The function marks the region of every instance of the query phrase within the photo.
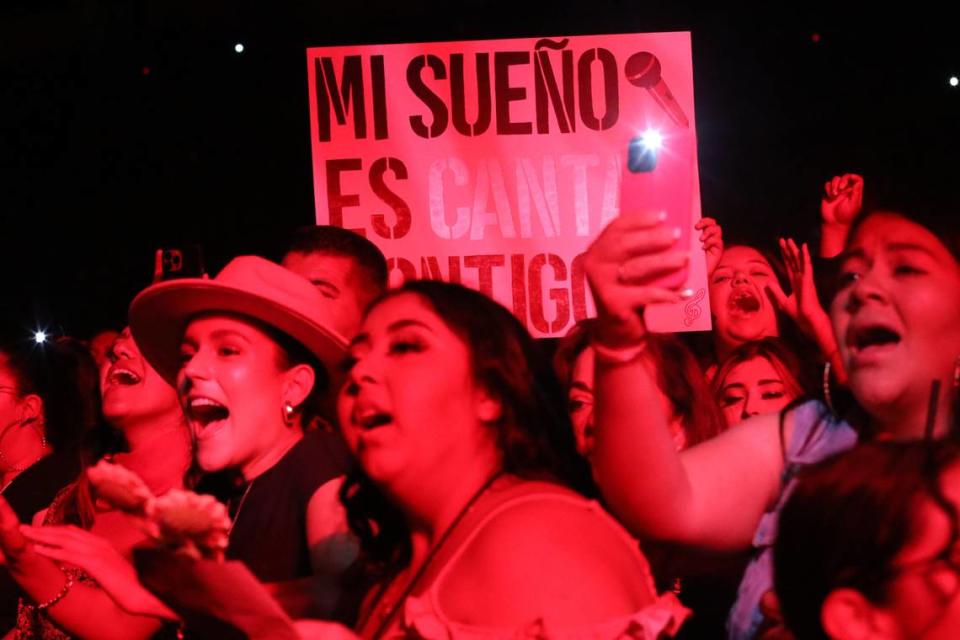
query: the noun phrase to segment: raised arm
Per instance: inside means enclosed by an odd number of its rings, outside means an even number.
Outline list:
[[[774,278],[767,286],[778,307],[796,323],[802,332],[816,344],[820,351],[823,361],[830,362],[836,379],[842,384],[846,382],[846,375],[830,319],[820,300],[813,275],[813,264],[808,247],[804,242],[799,248],[793,240],[780,238],[780,247],[789,278],[792,291],[789,296],[784,293]]]
[[[713,548],[738,549],[749,545],[760,517],[777,496],[782,465],[776,415],[750,421],[712,440],[677,454],[660,402],[656,383],[644,365],[646,332],[642,311],[649,303],[678,301],[686,292],[677,291],[685,276],[687,255],[674,249],[678,234],[664,227],[657,214],[626,214],[614,220],[590,247],[584,264],[599,314],[593,341],[596,354],[595,395],[596,444],[593,463],[596,478],[609,507],[635,535]]]
[[[862,207],[864,182],[861,176],[854,174],[845,174],[834,177],[825,183],[821,204],[821,233],[820,258],[833,258],[841,253],[852,223]]]

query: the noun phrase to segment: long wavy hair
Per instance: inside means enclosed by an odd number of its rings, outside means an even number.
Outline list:
[[[384,301],[402,294],[414,294],[429,306],[467,347],[474,379],[501,402],[502,415],[491,427],[496,430],[496,443],[500,453],[503,471],[525,478],[554,480],[586,495],[595,494],[588,464],[577,455],[571,423],[566,412],[563,391],[547,359],[522,325],[508,310],[484,295],[460,285],[425,280],[409,282],[374,301],[368,311]],[[377,574],[390,573],[406,565],[410,559],[410,535],[403,515],[358,467],[349,474],[341,490],[341,498],[346,508],[349,525],[360,540],[368,567]]]

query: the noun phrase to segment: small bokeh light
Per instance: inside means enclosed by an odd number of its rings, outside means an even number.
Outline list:
[[[239,54],[244,52],[245,48],[243,44],[241,43],[236,43],[234,46],[234,51]]]
[[[960,79],[956,76],[951,76],[948,81],[950,86],[953,87],[957,87],[960,83]]]
[[[36,344],[40,345],[46,342],[48,337],[45,331],[41,330],[36,330],[33,337]]]

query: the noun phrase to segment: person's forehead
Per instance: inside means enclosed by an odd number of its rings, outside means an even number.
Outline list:
[[[925,251],[935,257],[947,259],[949,252],[939,239],[929,229],[898,214],[883,212],[871,215],[856,231],[850,243],[846,253],[855,255],[866,250],[894,251],[912,248]]]
[[[353,257],[337,254],[315,252],[309,253],[291,252],[283,259],[283,266],[309,279],[314,279],[320,276],[345,280],[352,277],[358,266],[357,260]]]
[[[112,330],[98,332],[90,341],[92,347],[104,348],[114,342],[121,334]]]
[[[272,338],[255,322],[241,315],[228,313],[209,312],[195,316],[188,321],[184,334],[184,338],[219,338],[231,334],[238,334],[249,338],[262,339],[273,342]]]
[[[446,326],[443,320],[428,303],[417,294],[410,292],[404,292],[388,297],[374,306],[367,315],[364,321],[364,327],[370,329],[387,328],[399,319],[413,319],[430,326]]]
[[[368,344],[383,340],[388,340],[397,332],[412,329],[429,333],[437,340],[445,344],[457,344],[456,349],[470,352],[470,347],[446,321],[443,317],[436,312],[428,300],[413,292],[403,292],[388,297],[375,305],[365,317],[360,333],[354,340],[353,344]]]
[[[754,264],[768,268],[770,267],[768,260],[758,250],[751,247],[743,246],[734,246],[725,250],[721,258],[718,268],[742,265]]]
[[[767,357],[758,355],[739,363],[732,368],[725,382],[729,382],[735,379],[740,380],[747,378],[753,379],[762,377],[764,378],[779,377],[773,365]]]

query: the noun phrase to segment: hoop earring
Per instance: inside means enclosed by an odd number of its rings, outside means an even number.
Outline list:
[[[830,360],[825,363],[823,374],[822,385],[824,399],[826,404],[832,413],[836,416],[836,410],[833,403],[832,398],[830,381],[831,365]]]
[[[41,445],[44,449],[48,446],[48,442],[46,434],[45,421],[41,418],[36,421],[33,425],[38,434],[41,438]]]

